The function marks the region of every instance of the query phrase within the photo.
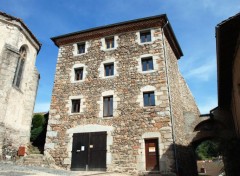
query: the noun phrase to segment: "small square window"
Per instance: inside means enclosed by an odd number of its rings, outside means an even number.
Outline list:
[[[82,80],[83,78],[83,68],[76,68],[74,69],[75,75],[75,81]]]
[[[77,43],[78,53],[79,54],[85,53],[85,43],[79,43],[78,45]]]
[[[142,61],[142,71],[146,71],[153,70],[154,69],[153,65],[153,61],[152,57],[148,57],[146,58],[142,58],[141,63]]]
[[[113,96],[109,96],[107,97],[103,97],[103,116],[105,117],[109,117],[113,116]]]
[[[140,32],[140,37],[141,43],[150,42],[151,42],[151,31],[143,31],[145,32]]]
[[[155,106],[155,97],[154,92],[144,92],[143,95],[144,102],[144,106]]]
[[[110,37],[112,38],[107,38],[105,39],[106,47],[107,49],[114,48],[114,37]]]
[[[114,63],[107,63],[109,64],[104,64],[105,76],[110,76],[114,75]]]
[[[80,111],[80,99],[76,99],[72,100],[72,108],[71,112],[74,113],[79,113]]]

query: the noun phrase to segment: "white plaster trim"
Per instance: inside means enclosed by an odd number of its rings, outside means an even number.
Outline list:
[[[83,95],[80,95],[76,96],[69,96],[69,100],[67,100],[66,108],[67,107],[69,109],[68,114],[71,115],[81,114],[83,113],[85,108],[86,108],[85,101],[85,99]],[[71,112],[72,108],[72,100],[73,100],[76,99],[80,99],[80,112],[78,113],[73,113]]]
[[[87,66],[83,64],[77,64],[73,65],[73,66],[71,70],[70,75],[71,83],[76,83],[83,82],[85,80],[87,73]],[[83,79],[81,80],[75,80],[75,68],[83,68]]]
[[[156,39],[154,35],[155,31],[155,29],[144,29],[145,30],[137,31],[136,33],[137,37],[136,41],[139,45],[152,44]],[[151,34],[151,40],[152,41],[148,42],[141,43],[140,36],[140,32],[149,31],[150,30]]]
[[[143,54],[145,55],[142,55],[137,59],[138,63],[137,69],[139,73],[144,73],[142,74],[149,73],[150,73],[158,71],[158,66],[157,59],[160,59],[158,55],[147,54]],[[147,58],[148,57],[152,57],[153,63],[153,70],[143,71],[142,68],[142,60],[143,58]]]
[[[110,147],[113,143],[113,139],[112,132],[114,131],[114,127],[112,126],[106,126],[95,124],[89,124],[87,125],[80,125],[73,128],[67,130],[66,134],[68,134],[68,136],[69,142],[67,146],[68,158],[71,162],[72,152],[72,145],[73,139],[72,137],[74,133],[84,133],[97,132],[101,132],[106,131],[107,133],[107,151],[106,156],[107,158],[106,163],[107,165],[111,165],[112,163],[112,155],[110,149]]]
[[[120,102],[120,98],[118,97],[117,96],[115,92],[114,94],[114,90],[110,90],[102,92],[102,96],[101,96],[99,101],[97,102],[99,105],[100,106],[99,117],[103,119],[108,119],[118,116],[119,112],[117,110],[117,105],[119,100]],[[107,97],[105,96],[113,96],[113,117],[104,117],[103,114],[103,97]]]
[[[73,46],[74,47],[73,51],[73,55],[76,56],[80,56],[85,54],[88,53],[88,49],[90,46],[90,42],[86,41],[87,42],[82,42],[74,43]],[[85,53],[80,53],[79,55],[78,50],[77,44],[82,44],[80,43],[85,43]]]
[[[103,38],[101,38],[101,44],[102,44],[100,49],[104,51],[108,51],[115,50],[118,46],[118,41],[117,43],[118,39],[118,37],[116,34],[115,36],[111,36]],[[112,37],[114,38],[114,48],[109,48],[108,50],[106,47],[106,40],[104,39],[109,38]]]
[[[154,86],[148,85],[146,86],[145,86],[140,89],[141,93],[138,95],[137,102],[140,103],[140,107],[145,107],[144,104],[143,97],[143,93],[146,92],[154,91],[155,102],[155,106],[157,106],[161,104],[161,102],[157,97],[157,96],[162,94],[160,93],[162,92],[158,91],[157,90]],[[146,108],[149,108],[149,106],[146,106]]]
[[[102,78],[114,78],[112,77],[118,76],[117,67],[117,63],[119,62],[115,61],[115,58],[110,58],[106,60],[101,63],[99,69],[98,68],[99,72],[99,77]],[[105,72],[104,65],[106,64],[110,63],[108,64],[113,63],[114,65],[114,75],[109,76],[105,76]]]

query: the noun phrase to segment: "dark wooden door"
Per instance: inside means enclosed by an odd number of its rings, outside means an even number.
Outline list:
[[[106,135],[107,135],[106,132],[97,132],[95,133],[90,133],[90,142],[89,149],[90,153],[89,162],[89,170],[106,170]]]
[[[77,133],[73,134],[72,158],[71,169],[72,170],[106,170],[106,137],[107,133],[105,132],[95,132],[93,133]]]
[[[89,134],[87,133],[76,133],[74,134],[73,135],[73,140],[72,151],[72,155],[71,170],[86,170],[86,167],[88,163],[88,152],[89,138]]]
[[[149,171],[158,171],[159,169],[159,162],[158,145],[158,139],[145,139],[145,148],[146,164],[146,170]]]

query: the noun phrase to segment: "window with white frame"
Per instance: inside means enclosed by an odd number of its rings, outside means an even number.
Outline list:
[[[114,63],[108,63],[104,64],[105,77],[106,76],[113,76],[114,74]]]
[[[78,54],[82,54],[85,53],[85,47],[86,49],[85,45],[85,41],[84,43],[78,43],[77,46],[77,52]]]
[[[83,95],[78,95],[74,96],[69,96],[69,99],[66,105],[66,107],[70,110],[68,111],[70,115],[78,114],[83,113],[86,107],[85,103],[85,99]]]
[[[72,68],[70,74],[71,83],[76,83],[84,81],[87,73],[86,65],[82,64],[74,64]]]
[[[153,63],[153,58],[151,57],[145,57],[141,59],[142,71],[145,71],[154,70]]]
[[[97,103],[98,103],[100,107],[99,116],[101,118],[105,118],[103,119],[110,118],[118,116],[119,112],[117,109],[117,102],[120,101],[119,96],[118,98],[115,92],[114,94],[114,90],[109,90],[102,92],[102,95]]]
[[[101,50],[102,50],[106,51],[116,49],[118,47],[118,43],[117,42],[118,36],[111,36],[103,38],[102,37],[101,42],[102,43]]]
[[[99,71],[99,77],[102,78],[110,78],[114,77],[118,75],[117,68],[116,69],[117,65],[118,62],[113,58],[109,59],[106,59],[108,60],[104,61],[100,64]]]
[[[106,49],[114,48],[114,37],[107,37],[109,38],[105,38]]]
[[[160,39],[161,39],[162,35],[161,37],[160,32],[157,32],[157,35],[155,32],[159,29],[144,29],[146,30],[137,31],[136,34],[137,38],[136,36],[136,42],[140,45],[150,44],[154,42],[155,40]]]
[[[81,100],[79,99],[73,99],[71,100],[72,106],[71,105],[72,109],[71,107],[71,113],[80,113],[80,108]]]
[[[138,72],[145,74],[153,72],[158,71],[158,65],[157,61],[159,58],[160,60],[159,55],[145,54],[143,55],[141,55],[138,59],[137,57],[138,63],[138,67],[137,65]]]
[[[164,94],[162,90],[157,90],[156,87],[149,85],[145,86],[140,89],[140,92],[137,98],[137,102],[139,103],[140,107],[146,107],[157,106],[161,104],[163,102],[160,100],[160,96]]]
[[[151,37],[152,39],[151,35],[151,31],[149,30],[145,31],[141,31],[140,34],[140,39],[141,43],[151,42],[152,41]]]
[[[78,81],[83,79],[83,68],[81,67],[79,68],[74,68],[75,78],[74,76],[75,79],[73,80]]]
[[[90,42],[86,41],[85,42],[81,42],[75,43],[73,45],[73,54],[74,56],[78,56],[86,54],[88,51],[89,45],[90,47]]]
[[[144,106],[155,106],[155,96],[154,91],[149,91],[151,92],[143,92],[143,98]]]
[[[103,97],[103,117],[112,117],[113,115],[113,96],[107,96]]]

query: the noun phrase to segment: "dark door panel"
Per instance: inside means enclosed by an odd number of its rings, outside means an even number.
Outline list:
[[[77,133],[73,134],[72,160],[71,169],[72,170],[106,170],[106,139],[107,133],[105,132],[94,132],[92,133]]]
[[[89,166],[89,170],[106,170],[106,139],[107,133],[105,132],[97,132],[95,133],[91,133],[90,136],[90,147],[89,145],[90,152],[90,156],[89,161],[90,159]]]
[[[146,170],[149,171],[159,171],[159,161],[158,144],[158,139],[145,139],[145,148],[146,164]]]
[[[86,166],[88,162],[88,152],[89,138],[89,134],[87,133],[76,133],[74,134],[73,135],[72,155],[72,159],[71,168],[73,170],[86,170]]]

